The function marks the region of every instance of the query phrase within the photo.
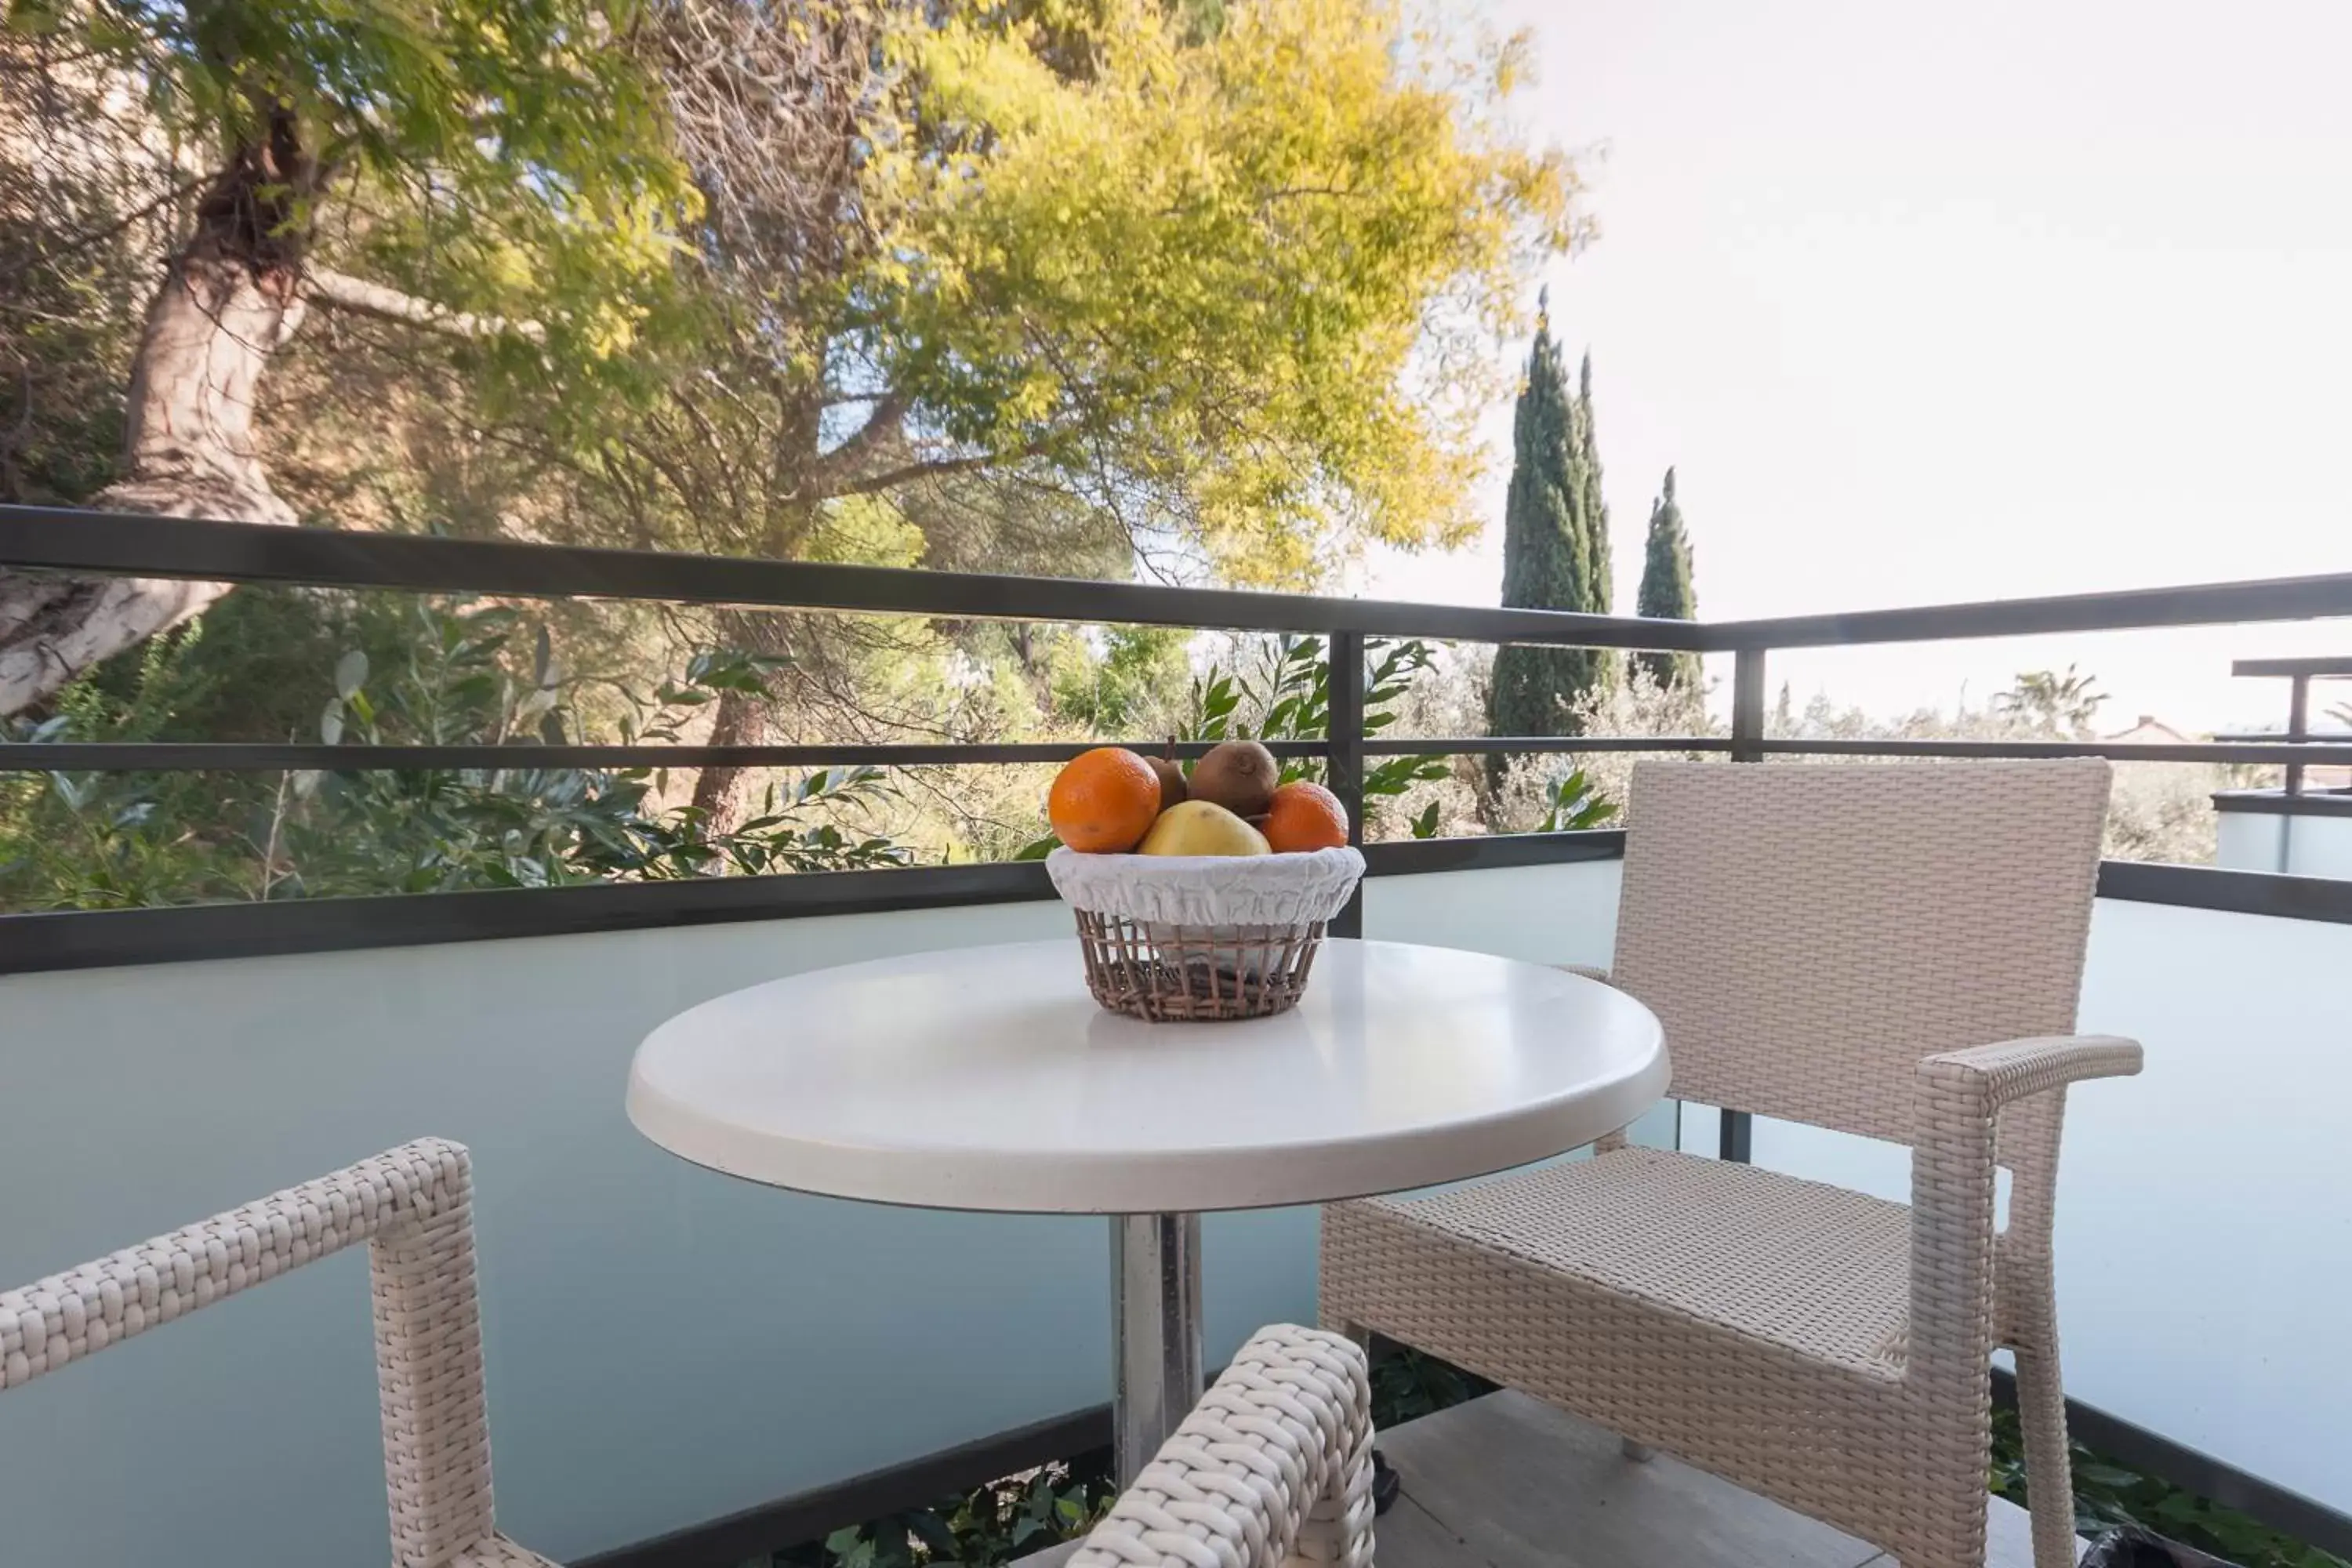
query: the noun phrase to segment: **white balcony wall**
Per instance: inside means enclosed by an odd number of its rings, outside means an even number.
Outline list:
[[[474,1149],[498,1495],[509,1533],[561,1559],[587,1554],[1089,1403],[1101,1395],[1107,1286],[1099,1222],[960,1216],[873,1208],[762,1190],[689,1167],[635,1136],[621,1111],[626,1064],[639,1037],[675,1010],[780,973],[890,952],[1049,933],[1066,919],[1050,905],[1024,905],[30,975],[0,980],[8,1087],[0,1118],[0,1278],[16,1284],[422,1134],[451,1136]],[[163,1542],[174,1562],[360,1563],[383,1560],[384,1526],[364,1258],[335,1258],[0,1398],[0,1510],[8,1563],[148,1562]],[[1297,1299],[1248,1264],[1283,1224],[1255,1219],[1215,1234],[1217,1334]]]
[[[2352,880],[2352,816],[2316,814],[2294,816],[2227,810],[2218,814],[2218,837],[2215,864],[2222,868]]]
[[[502,1513],[517,1536],[562,1558],[581,1557],[1101,1400],[1108,1394],[1105,1237],[1100,1221],[901,1212],[776,1193],[697,1171],[643,1142],[620,1111],[628,1054],[660,1017],[720,991],[804,967],[926,948],[1062,933],[1066,916],[1039,904],[0,978],[0,1281],[17,1284],[424,1132],[457,1137],[477,1150],[492,1412]],[[2147,1041],[2148,1074],[2075,1092],[2062,1182],[2059,1248],[2070,1388],[2080,1397],[2338,1507],[2352,1506],[2351,1361],[2336,1352],[2352,1267],[2352,1150],[2339,1134],[2352,1058],[2352,928],[2102,901],[2094,931],[2083,1022]],[[161,1551],[178,1567],[380,1561],[383,1509],[363,1262],[335,1258],[0,1398],[0,1563],[147,1562]],[[1378,879],[1367,886],[1367,931],[1552,962],[1606,961],[1619,868],[1595,864]],[[1312,1215],[1298,1211],[1212,1219],[1206,1268],[1213,1361],[1261,1321],[1312,1315]],[[1904,1152],[1766,1121],[1756,1131],[1761,1163],[1904,1196]],[[1685,1133],[1711,1151],[1715,1119],[1692,1114]]]
[[[639,1037],[674,1011],[730,989],[801,969],[908,951],[1067,933],[1062,907],[1042,903],[5,977],[0,984],[0,1284],[17,1285],[425,1133],[457,1138],[475,1150],[492,1423],[501,1518],[517,1539],[568,1561],[1106,1400],[1109,1390],[1105,1222],[893,1210],[769,1191],[688,1166],[637,1137],[621,1110],[625,1066]],[[328,1260],[0,1397],[0,1564],[171,1563],[176,1568],[382,1562],[385,1529],[364,1261],[357,1253]],[[1617,868],[1602,864],[1376,881],[1367,898],[1372,932],[1562,960],[1606,954]],[[1267,1320],[1312,1320],[1314,1215],[1293,1211],[1211,1217],[1204,1262],[1212,1363]]]

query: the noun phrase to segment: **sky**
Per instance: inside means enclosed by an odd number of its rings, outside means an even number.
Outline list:
[[[2352,571],[2352,5],[2337,0],[2188,5],[2170,0],[1979,0],[1956,6],[1814,0],[1493,0],[1491,25],[1533,31],[1540,73],[1519,104],[1529,136],[1583,152],[1598,240],[1547,269],[1554,326],[1571,356],[1591,348],[1622,612],[1632,609],[1650,503],[1669,464],[1694,542],[1702,616],[1741,617]],[[2188,731],[2283,721],[2284,683],[2231,679],[2233,657],[2352,651],[2352,623],[2337,622],[1779,654],[1770,681],[1881,713],[1986,700],[2019,670],[2079,664],[2110,694],[2104,731],[2148,712]],[[1493,411],[1484,542],[1451,556],[1373,555],[1360,586],[1376,597],[1496,602],[1508,405]]]

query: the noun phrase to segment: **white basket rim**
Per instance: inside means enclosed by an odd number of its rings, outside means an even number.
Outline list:
[[[1054,849],[1045,859],[1049,877],[1064,900],[1091,913],[1153,922],[1196,925],[1306,926],[1330,920],[1341,910],[1364,871],[1361,851],[1350,847],[1264,856],[1204,857],[1080,854],[1064,847]]]

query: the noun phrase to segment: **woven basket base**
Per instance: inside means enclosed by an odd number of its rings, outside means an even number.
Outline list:
[[[1150,1021],[1228,1021],[1277,1015],[1297,1005],[1325,929],[1322,922],[1295,927],[1206,927],[1143,922],[1075,910],[1089,989],[1098,1004],[1109,1011]]]

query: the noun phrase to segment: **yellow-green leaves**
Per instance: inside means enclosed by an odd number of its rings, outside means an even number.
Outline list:
[[[1228,577],[1265,581],[1309,579],[1329,567],[1333,535],[1418,546],[1454,541],[1469,529],[1471,379],[1485,374],[1495,334],[1514,323],[1529,258],[1569,244],[1572,172],[1562,158],[1523,150],[1497,120],[1496,102],[1522,69],[1517,45],[1451,51],[1379,0],[1258,0],[1224,6],[1214,28],[1157,0],[1094,0],[1093,5],[969,5],[898,40],[909,86],[904,125],[875,159],[897,226],[868,294],[876,356],[956,442],[1067,465],[1209,553]]]
[[[230,167],[257,167],[256,187],[270,205],[270,238],[298,263],[311,246],[447,310],[535,326],[536,348],[503,344],[491,357],[549,373],[577,370],[626,351],[653,287],[667,284],[669,238],[695,195],[669,146],[657,82],[624,43],[635,5],[601,0],[49,0],[37,7],[18,0],[8,25],[70,35],[103,64],[140,86],[160,132]]]

